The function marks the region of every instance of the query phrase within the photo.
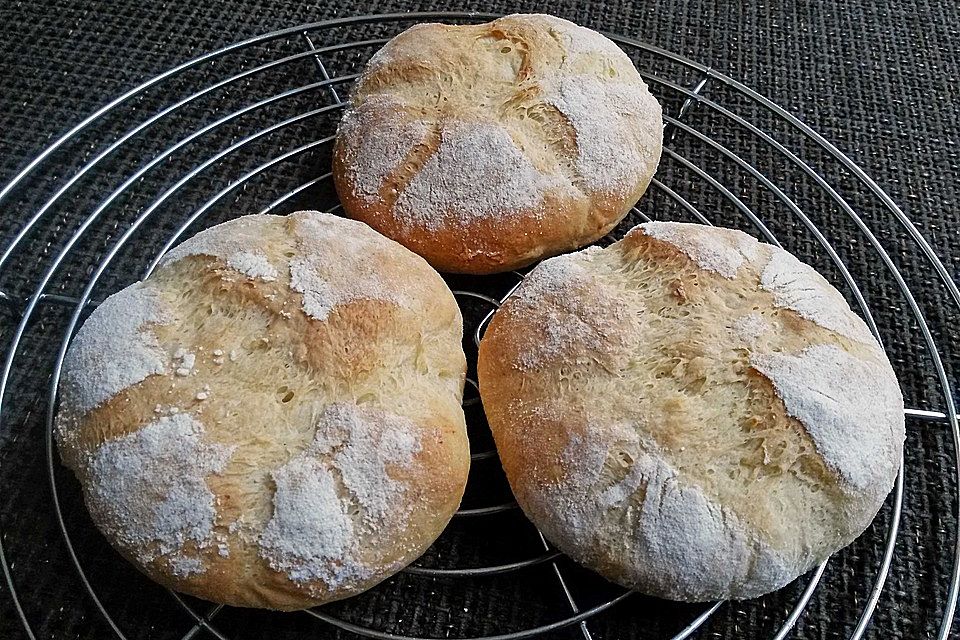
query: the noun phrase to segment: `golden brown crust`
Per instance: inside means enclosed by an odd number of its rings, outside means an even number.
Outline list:
[[[173,589],[225,604],[287,610],[304,608],[356,594],[388,577],[420,555],[438,536],[460,503],[469,465],[469,450],[460,402],[466,363],[461,347],[462,323],[457,304],[443,280],[419,257],[357,223],[314,212],[283,216],[256,216],[239,219],[208,231],[204,240],[163,263],[147,281],[133,286],[159,295],[166,316],[137,328],[154,342],[165,362],[163,371],[127,385],[90,410],[81,410],[93,385],[88,331],[81,329],[67,358],[57,437],[63,462],[78,474],[93,518],[119,552],[153,579]],[[302,459],[337,474],[354,473],[335,482],[340,506],[329,506],[350,521],[349,555],[328,561],[288,556],[288,548],[311,550],[308,544],[281,531],[278,552],[265,548],[264,530],[277,515],[278,472]],[[198,480],[132,497],[103,475],[103,468],[118,469],[140,487],[146,471],[128,470],[124,464],[140,451],[156,452],[143,442],[146,427],[175,420],[199,429],[199,442],[185,454],[210,461],[205,469],[186,467]],[[182,506],[197,517],[180,527],[186,532],[201,528],[206,490],[214,510],[209,531],[177,540],[164,537],[160,513],[172,495],[192,495]],[[369,437],[383,461],[383,475],[337,457],[341,451],[364,445]],[[159,520],[137,528],[121,517],[134,511]],[[366,518],[385,496],[394,501],[386,515]],[[340,276],[363,283],[344,298]],[[300,259],[308,262],[306,285],[295,278]],[[103,345],[107,356],[124,353],[125,345]],[[390,459],[388,437],[399,443]],[[336,578],[347,564],[358,570]],[[343,439],[332,449],[320,441]],[[102,318],[91,318],[90,327],[103,326]],[[107,444],[117,450],[115,457],[105,455]],[[331,418],[331,406],[344,408]]]
[[[489,273],[514,269],[597,240],[612,229],[646,190],[659,160],[662,131],[661,111],[626,54],[599,34],[549,16],[509,16],[486,24],[463,26],[422,24],[397,36],[374,57],[355,90],[334,149],[333,178],[345,211],[425,257],[435,268],[450,272]]]

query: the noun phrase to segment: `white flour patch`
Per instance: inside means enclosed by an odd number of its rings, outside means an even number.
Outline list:
[[[178,348],[174,354],[174,360],[177,361],[175,372],[176,375],[183,377],[190,375],[196,363],[196,354],[187,351],[183,348]]]
[[[560,459],[566,473],[557,483],[528,492],[526,507],[540,513],[545,535],[581,563],[593,564],[600,558],[616,558],[616,563],[627,570],[626,580],[656,586],[667,596],[678,585],[684,585],[685,595],[711,597],[747,580],[755,582],[759,590],[776,589],[792,577],[777,553],[754,536],[731,511],[713,502],[696,485],[687,484],[650,443],[642,441],[632,425],[625,424],[588,425],[585,435],[572,437]]]
[[[391,478],[387,470],[387,464],[410,465],[421,447],[417,437],[418,427],[410,420],[380,411],[361,408],[352,404],[340,403],[328,406],[321,415],[317,425],[316,447],[319,454],[332,454],[332,465],[339,470],[344,484],[362,508],[361,517],[371,526],[390,517],[390,511],[398,509],[397,498],[403,494],[403,486]]]
[[[584,297],[584,292],[595,293],[602,285],[583,264],[592,256],[604,250],[598,247],[591,247],[580,252],[551,258],[538,265],[525,279],[521,286],[508,302],[511,313],[523,314],[532,326],[540,329],[540,338],[527,344],[517,357],[516,364],[521,369],[533,369],[561,357],[576,358],[578,362],[586,362],[599,353],[610,352],[609,344],[621,345],[628,314],[622,302],[610,296],[599,301],[593,297]]]
[[[889,490],[888,476],[901,454],[904,436],[903,399],[894,374],[889,368],[866,362],[833,345],[815,345],[796,355],[779,354],[755,355],[751,360],[752,366],[771,381],[790,415],[802,423],[827,465],[835,470],[852,486],[858,489]]]
[[[542,216],[543,196],[550,190],[575,191],[563,176],[542,174],[533,164],[502,126],[477,122],[446,122],[441,132],[440,147],[426,162],[398,199],[395,208],[397,215],[409,224],[435,231],[445,225],[465,227],[477,220],[494,216],[516,215],[524,211]]]
[[[206,567],[202,559],[196,556],[174,555],[169,560],[171,571],[175,576],[182,577],[187,577],[191,575],[204,573]]]
[[[290,260],[290,288],[303,295],[302,306],[305,314],[324,322],[337,306],[361,300],[374,300],[403,307],[409,303],[409,296],[395,283],[382,279],[378,258],[387,248],[387,240],[362,223],[351,221],[328,214],[306,212],[295,215],[299,254]]]
[[[415,146],[424,142],[430,133],[430,127],[425,121],[412,119],[402,111],[402,106],[398,101],[383,95],[372,95],[357,107],[349,109],[344,115],[339,126],[338,135],[344,143],[345,159],[354,192],[358,196],[368,202],[379,200],[379,193],[385,179],[398,168]]]
[[[671,222],[647,222],[637,227],[647,236],[671,244],[684,253],[701,268],[717,273],[727,278],[734,278],[742,265],[746,262],[752,262],[760,257],[762,244],[747,234],[736,230],[711,227],[705,225]]]
[[[545,100],[559,110],[570,122],[575,130],[578,155],[575,166],[589,189],[619,193],[633,188],[643,177],[651,174],[659,160],[662,137],[660,105],[641,82],[625,82],[601,79],[593,75],[562,76],[546,91]]]
[[[228,266],[252,279],[257,279],[268,282],[276,280],[278,275],[277,271],[264,254],[256,252],[244,251],[238,251],[228,256],[226,262]]]
[[[822,327],[832,330],[850,339],[868,344],[876,344],[876,340],[862,319],[851,311],[844,297],[822,276],[811,267],[785,251],[775,248],[761,275],[761,287],[773,294],[776,305],[791,310]]]
[[[152,375],[163,374],[167,368],[167,358],[156,337],[150,330],[150,325],[161,325],[172,321],[171,312],[158,293],[142,283],[135,283],[107,298],[90,316],[75,336],[64,359],[62,382],[62,407],[78,416],[97,407],[122,391]]]
[[[407,419],[380,411],[344,403],[327,406],[319,416],[313,445],[273,472],[276,488],[274,512],[260,539],[260,554],[277,570],[285,572],[291,580],[302,582],[321,580],[332,589],[370,577],[373,571],[359,557],[358,546],[362,535],[388,535],[386,530],[398,527],[409,510],[409,505],[404,506],[405,486],[390,476],[387,465],[410,466],[420,449],[417,426]]]
[[[354,526],[337,491],[336,482],[332,474],[321,461],[308,455],[299,455],[272,473],[276,488],[273,500],[274,513],[260,537],[260,552],[273,568],[287,574],[292,581],[303,582],[321,580],[332,588],[353,580],[364,579],[370,575],[369,569],[350,557],[356,542]]]
[[[760,337],[772,329],[772,324],[759,313],[751,313],[740,317],[735,320],[733,324],[733,330],[736,335],[749,344],[754,342]]]
[[[277,279],[278,273],[261,249],[264,238],[263,230],[274,223],[278,216],[257,214],[245,216],[219,224],[200,232],[169,251],[160,262],[161,266],[174,263],[186,257],[202,255],[211,257],[221,260],[230,268],[252,279],[271,281]]]
[[[376,270],[362,267],[363,263],[354,263],[350,265],[332,262],[329,255],[323,257],[317,256],[305,257],[292,261],[290,266],[291,288],[303,295],[303,309],[306,314],[320,321],[326,321],[333,310],[340,305],[362,300],[375,300],[399,304],[399,296],[391,288],[384,284]],[[350,266],[358,267],[357,271],[351,271]]]
[[[565,50],[567,55],[572,60],[565,60],[565,65],[574,62],[573,58],[586,55],[599,55],[611,57],[619,57],[629,59],[626,55],[614,42],[597,32],[564,19],[545,14],[536,14],[523,17],[528,18],[535,18],[548,23],[551,32]]]
[[[105,533],[145,563],[166,555],[175,575],[189,575],[203,570],[202,561],[183,555],[185,545],[192,542],[201,549],[211,545],[216,514],[215,496],[206,484],[206,476],[224,471],[234,447],[203,442],[204,426],[186,413],[162,417],[137,431],[106,442],[93,452],[84,465],[84,473],[88,476],[87,501],[91,513]]]

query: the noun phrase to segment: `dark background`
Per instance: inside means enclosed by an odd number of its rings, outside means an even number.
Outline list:
[[[958,197],[958,71],[960,67],[960,8],[953,2],[691,2],[675,1],[574,3],[482,2],[455,4],[434,2],[293,3],[252,1],[238,2],[4,2],[0,9],[0,183],[5,183],[45,146],[106,101],[152,76],[201,53],[267,31],[344,15],[412,10],[545,11],[681,53],[745,83],[806,121],[871,174],[918,226],[954,276],[960,260]],[[9,562],[29,620],[41,638],[102,638],[110,634],[74,573],[52,517],[45,477],[42,416],[49,362],[65,318],[51,312],[26,338],[0,427],[0,522]],[[867,637],[876,638],[935,638],[949,582],[956,533],[953,441],[945,425],[908,422],[904,513],[894,566]],[[460,589],[439,583],[428,588],[401,584],[352,613],[365,624],[428,635],[487,633],[522,627],[540,611],[533,595],[538,583],[488,583]],[[841,247],[863,287],[902,381],[909,406],[943,409],[916,323],[906,319],[906,304],[855,238],[857,230],[825,208],[816,220]],[[889,503],[872,531],[832,563],[795,635],[805,638],[842,638],[850,634],[875,573],[889,518]],[[852,192],[850,202],[865,216],[905,274],[932,326],[952,380],[959,351],[954,334],[958,312],[913,243],[876,199]],[[147,584],[127,567],[105,569],[109,610],[125,621],[130,637],[180,637],[191,625],[164,592]],[[593,627],[598,638],[666,637],[680,629],[661,620],[687,620],[699,610],[633,597]],[[802,589],[801,583],[772,598],[722,607],[700,637],[770,637]],[[0,277],[0,287],[20,298],[31,293],[44,261],[61,245],[75,218],[65,210],[38,227],[31,244]],[[6,245],[51,187],[97,146],[93,140],[29,182],[0,212],[0,245]],[[90,244],[55,286],[73,293],[103,249]],[[271,625],[240,612],[224,625],[235,637],[259,637]],[[0,582],[0,638],[19,637],[20,623]],[[801,231],[783,224],[784,244],[821,266]],[[305,618],[284,633],[328,637],[333,628]],[[107,564],[114,559],[96,534],[88,531],[77,543],[81,554],[94,547]],[[10,313],[0,316],[0,337],[5,346],[17,318]],[[813,166],[833,177],[830,159],[811,152]],[[67,518],[84,528],[82,506],[66,504]],[[129,273],[108,274],[106,289],[129,283]],[[683,177],[664,166],[662,177],[676,187]],[[512,535],[509,521],[489,539]],[[750,142],[734,136],[727,145],[744,149]],[[743,196],[752,197],[752,189],[733,178]],[[837,171],[836,182],[848,185],[849,174]]]

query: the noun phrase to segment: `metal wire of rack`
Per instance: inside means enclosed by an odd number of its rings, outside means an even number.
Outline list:
[[[469,13],[422,13],[351,17],[304,25],[265,34],[195,58],[143,83],[100,108],[57,139],[0,190],[0,205],[12,202],[61,151],[92,134],[99,150],[85,158],[26,219],[0,253],[0,276],[29,245],[30,239],[77,192],[93,188],[86,183],[114,162],[137,169],[96,187],[96,205],[71,228],[27,294],[11,291],[0,282],[0,313],[14,322],[0,376],[0,434],[9,427],[11,378],[25,366],[22,343],[29,328],[50,309],[66,310],[46,398],[46,463],[54,510],[62,538],[78,576],[99,614],[119,639],[128,637],[90,574],[72,522],[64,516],[62,483],[51,435],[61,363],[75,327],[96,303],[102,283],[114,271],[144,277],[156,267],[161,256],[196,225],[205,226],[231,202],[239,202],[247,186],[275,175],[270,201],[256,209],[263,213],[290,210],[290,205],[329,200],[326,210],[338,211],[324,164],[303,166],[304,157],[329,155],[336,119],[359,66],[406,23],[425,20],[476,21],[496,17]],[[960,480],[960,435],[952,388],[940,349],[922,308],[882,242],[841,186],[804,158],[813,149],[834,164],[900,226],[921,253],[956,311],[960,309],[960,292],[936,253],[897,205],[861,168],[798,118],[737,81],[702,64],[627,37],[609,35],[632,56],[644,56],[651,66],[640,65],[641,74],[665,105],[677,107],[666,120],[664,159],[673,168],[652,181],[650,197],[659,197],[680,215],[711,225],[689,184],[695,179],[766,241],[780,245],[770,220],[747,203],[743,186],[710,169],[718,157],[762,188],[812,240],[842,279],[854,304],[877,337],[882,337],[874,313],[856,278],[829,237],[791,187],[794,175],[808,181],[857,231],[899,291],[920,334],[939,397],[938,410],[907,408],[907,415],[917,423],[937,423],[950,430],[953,443],[953,472]],[[587,640],[593,639],[592,621],[634,595],[620,589],[588,604],[574,592],[571,569],[539,533],[526,557],[471,566],[432,566],[419,562],[403,572],[411,579],[472,580],[546,568],[561,593],[565,613],[521,629],[489,631],[468,636],[488,640],[519,640],[570,628]],[[904,498],[904,472],[902,468],[890,500],[881,557],[848,637],[855,640],[865,635],[892,568]],[[475,347],[496,307],[518,286],[524,274],[515,273],[489,283],[461,278],[452,282],[458,302],[473,309],[469,334]],[[235,106],[229,100],[183,121],[184,114],[205,101],[217,102],[221,91],[250,86],[257,78],[279,74],[306,61],[317,78]],[[720,119],[748,135],[791,170],[773,173],[690,121],[696,112]],[[128,206],[127,199],[148,179],[178,157],[224,131],[234,133],[220,150],[174,174],[157,196]],[[224,640],[234,637],[219,624],[229,609],[172,595],[192,621],[181,638],[204,634]],[[356,635],[385,640],[410,638],[395,621],[392,631],[360,623],[322,606],[302,614]],[[168,101],[106,142],[96,139],[97,129],[119,110],[142,102],[153,91]],[[953,531],[953,558],[936,637],[947,639],[954,617],[960,584],[960,533]],[[815,593],[826,568],[826,562],[810,574],[772,637],[781,640],[791,634]],[[724,603],[695,609],[669,636],[674,640],[695,637]],[[17,592],[17,577],[0,536],[0,567],[28,637],[36,637]],[[491,504],[464,507],[456,514],[459,520],[477,521],[517,511],[509,495]],[[80,249],[116,209],[123,226],[108,231],[96,259],[85,260]],[[81,291],[63,293],[56,281],[77,259],[87,270]],[[175,141],[156,150],[136,145],[175,121]],[[254,162],[237,177],[231,164],[237,156],[263,146],[268,160]],[[273,135],[314,126],[309,142],[273,146]],[[221,64],[227,76],[202,84],[180,83],[197,69],[218,74]],[[174,204],[188,190],[204,195],[185,217]],[[219,189],[203,181],[208,168],[226,167],[228,179]],[[471,455],[476,467],[496,464],[496,453],[489,445]],[[802,137],[805,147],[796,151],[780,141],[782,129]],[[478,410],[476,384],[471,378],[464,409]],[[762,127],[739,112],[762,113],[775,127]],[[676,70],[685,82],[667,77],[657,66],[662,63]],[[342,29],[357,29],[360,36],[337,40]],[[295,106],[278,116],[270,111],[289,101]],[[284,169],[299,162],[302,170],[292,179]],[[649,212],[634,208],[633,216],[647,221]],[[486,488],[471,475],[477,494]],[[166,93],[186,95],[169,103]],[[262,118],[252,130],[247,117]],[[281,45],[266,54],[262,47]],[[142,244],[149,252],[130,247]]]

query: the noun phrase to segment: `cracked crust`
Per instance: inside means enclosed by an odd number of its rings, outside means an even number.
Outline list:
[[[788,279],[764,286],[765,267],[784,261],[785,252],[736,231],[688,224],[653,223],[639,226],[607,249],[589,249],[542,262],[495,314],[480,344],[478,368],[481,396],[503,465],[521,507],[549,539],[571,557],[624,585],[654,595],[686,601],[751,598],[781,587],[854,540],[870,523],[892,487],[900,464],[904,437],[903,402],[894,372],[877,342],[849,328],[864,325],[838,293],[808,266],[791,259]],[[813,296],[825,306],[814,313],[806,302]]]
[[[478,26],[419,25],[395,37],[372,59],[352,95],[351,106],[344,115],[334,152],[333,175],[345,211],[425,257],[437,269],[454,272],[487,273],[509,270],[592,242],[609,232],[645,192],[659,161],[662,139],[662,112],[628,57],[616,45],[599,34],[549,15],[513,15]],[[478,127],[496,128],[502,137],[477,151],[456,138],[476,140]]]

